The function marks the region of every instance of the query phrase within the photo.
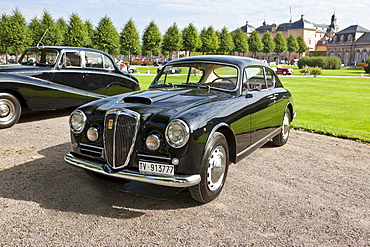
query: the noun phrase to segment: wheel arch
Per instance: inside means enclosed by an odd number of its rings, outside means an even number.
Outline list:
[[[291,117],[290,121],[293,121],[294,117],[294,115],[293,106],[291,102],[289,102],[286,107],[290,112],[290,119]]]
[[[236,143],[235,136],[229,125],[228,125],[225,123],[220,123],[213,128],[211,132],[210,137],[216,132],[222,133],[225,137],[227,141],[229,149],[229,156],[230,162],[235,163],[236,163],[236,157],[237,159],[236,150]],[[208,145],[209,139],[208,140],[206,146]]]
[[[7,93],[12,95],[16,97],[20,103],[22,108],[22,109],[26,109],[30,110],[26,101],[26,100],[21,93],[15,90],[6,89],[2,88],[0,88],[0,93]]]

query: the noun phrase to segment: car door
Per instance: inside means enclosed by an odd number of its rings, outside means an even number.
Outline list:
[[[88,100],[86,92],[86,73],[82,67],[82,52],[77,50],[67,50],[62,53],[57,66],[55,70],[55,74],[52,80],[54,84],[53,103],[55,108],[63,108],[80,105],[86,103]]]
[[[263,139],[270,134],[276,129],[276,101],[277,97],[274,88],[274,81],[272,75],[272,71],[263,67],[246,67],[247,82],[247,86],[249,93],[248,99],[250,115],[250,126],[251,136],[250,134],[251,142],[250,140],[251,145],[258,142]]]
[[[87,88],[86,90],[90,92],[109,96],[129,92],[133,90],[130,88],[131,83],[127,81],[127,77],[124,76],[117,68],[114,63],[109,57],[104,54],[99,53],[91,51],[85,53],[85,62],[86,76],[85,80]]]

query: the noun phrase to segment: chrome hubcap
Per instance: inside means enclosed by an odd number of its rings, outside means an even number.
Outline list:
[[[11,101],[10,101],[6,99],[0,99],[0,121],[6,121],[12,118],[13,114],[15,110],[15,108]]]
[[[226,165],[226,153],[225,149],[221,146],[217,146],[213,151],[210,156],[208,160],[207,179],[207,185],[210,191],[214,191],[218,189],[222,186],[225,173]]]
[[[286,140],[289,136],[290,125],[290,121],[289,114],[287,113],[285,113],[282,127],[283,139]]]

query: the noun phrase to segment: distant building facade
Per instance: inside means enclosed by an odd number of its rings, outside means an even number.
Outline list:
[[[329,25],[323,24],[319,24],[308,21],[302,14],[300,19],[294,22],[283,23],[278,25],[274,24],[268,25],[265,20],[261,27],[255,28],[252,26],[250,26],[247,21],[245,26],[241,27],[242,30],[248,34],[250,34],[253,30],[257,30],[262,38],[267,31],[271,32],[271,33],[274,38],[279,31],[287,39],[291,33],[296,37],[302,36],[308,48],[307,54],[302,54],[303,56],[307,55],[309,51],[320,50],[326,50],[326,45],[331,39],[339,29],[337,23],[337,19],[335,13],[331,16],[331,22]],[[260,53],[258,53],[256,58],[266,60],[268,61],[276,59],[276,54],[272,54],[268,55]],[[292,55],[287,52],[280,54],[280,57],[287,60],[299,58],[299,54],[293,53]]]
[[[370,55],[370,30],[367,29],[359,25],[351,25],[335,34],[326,45],[327,48],[326,53],[327,56],[336,56],[340,58],[345,66],[353,66],[361,62],[365,62]]]

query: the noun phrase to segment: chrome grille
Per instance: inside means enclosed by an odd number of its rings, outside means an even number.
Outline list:
[[[126,109],[121,110],[111,110],[107,112],[105,118],[104,139],[105,153],[108,164],[115,168],[119,168],[127,166],[129,161],[130,156],[133,150],[133,147],[135,142],[139,124],[140,115],[136,112]]]

